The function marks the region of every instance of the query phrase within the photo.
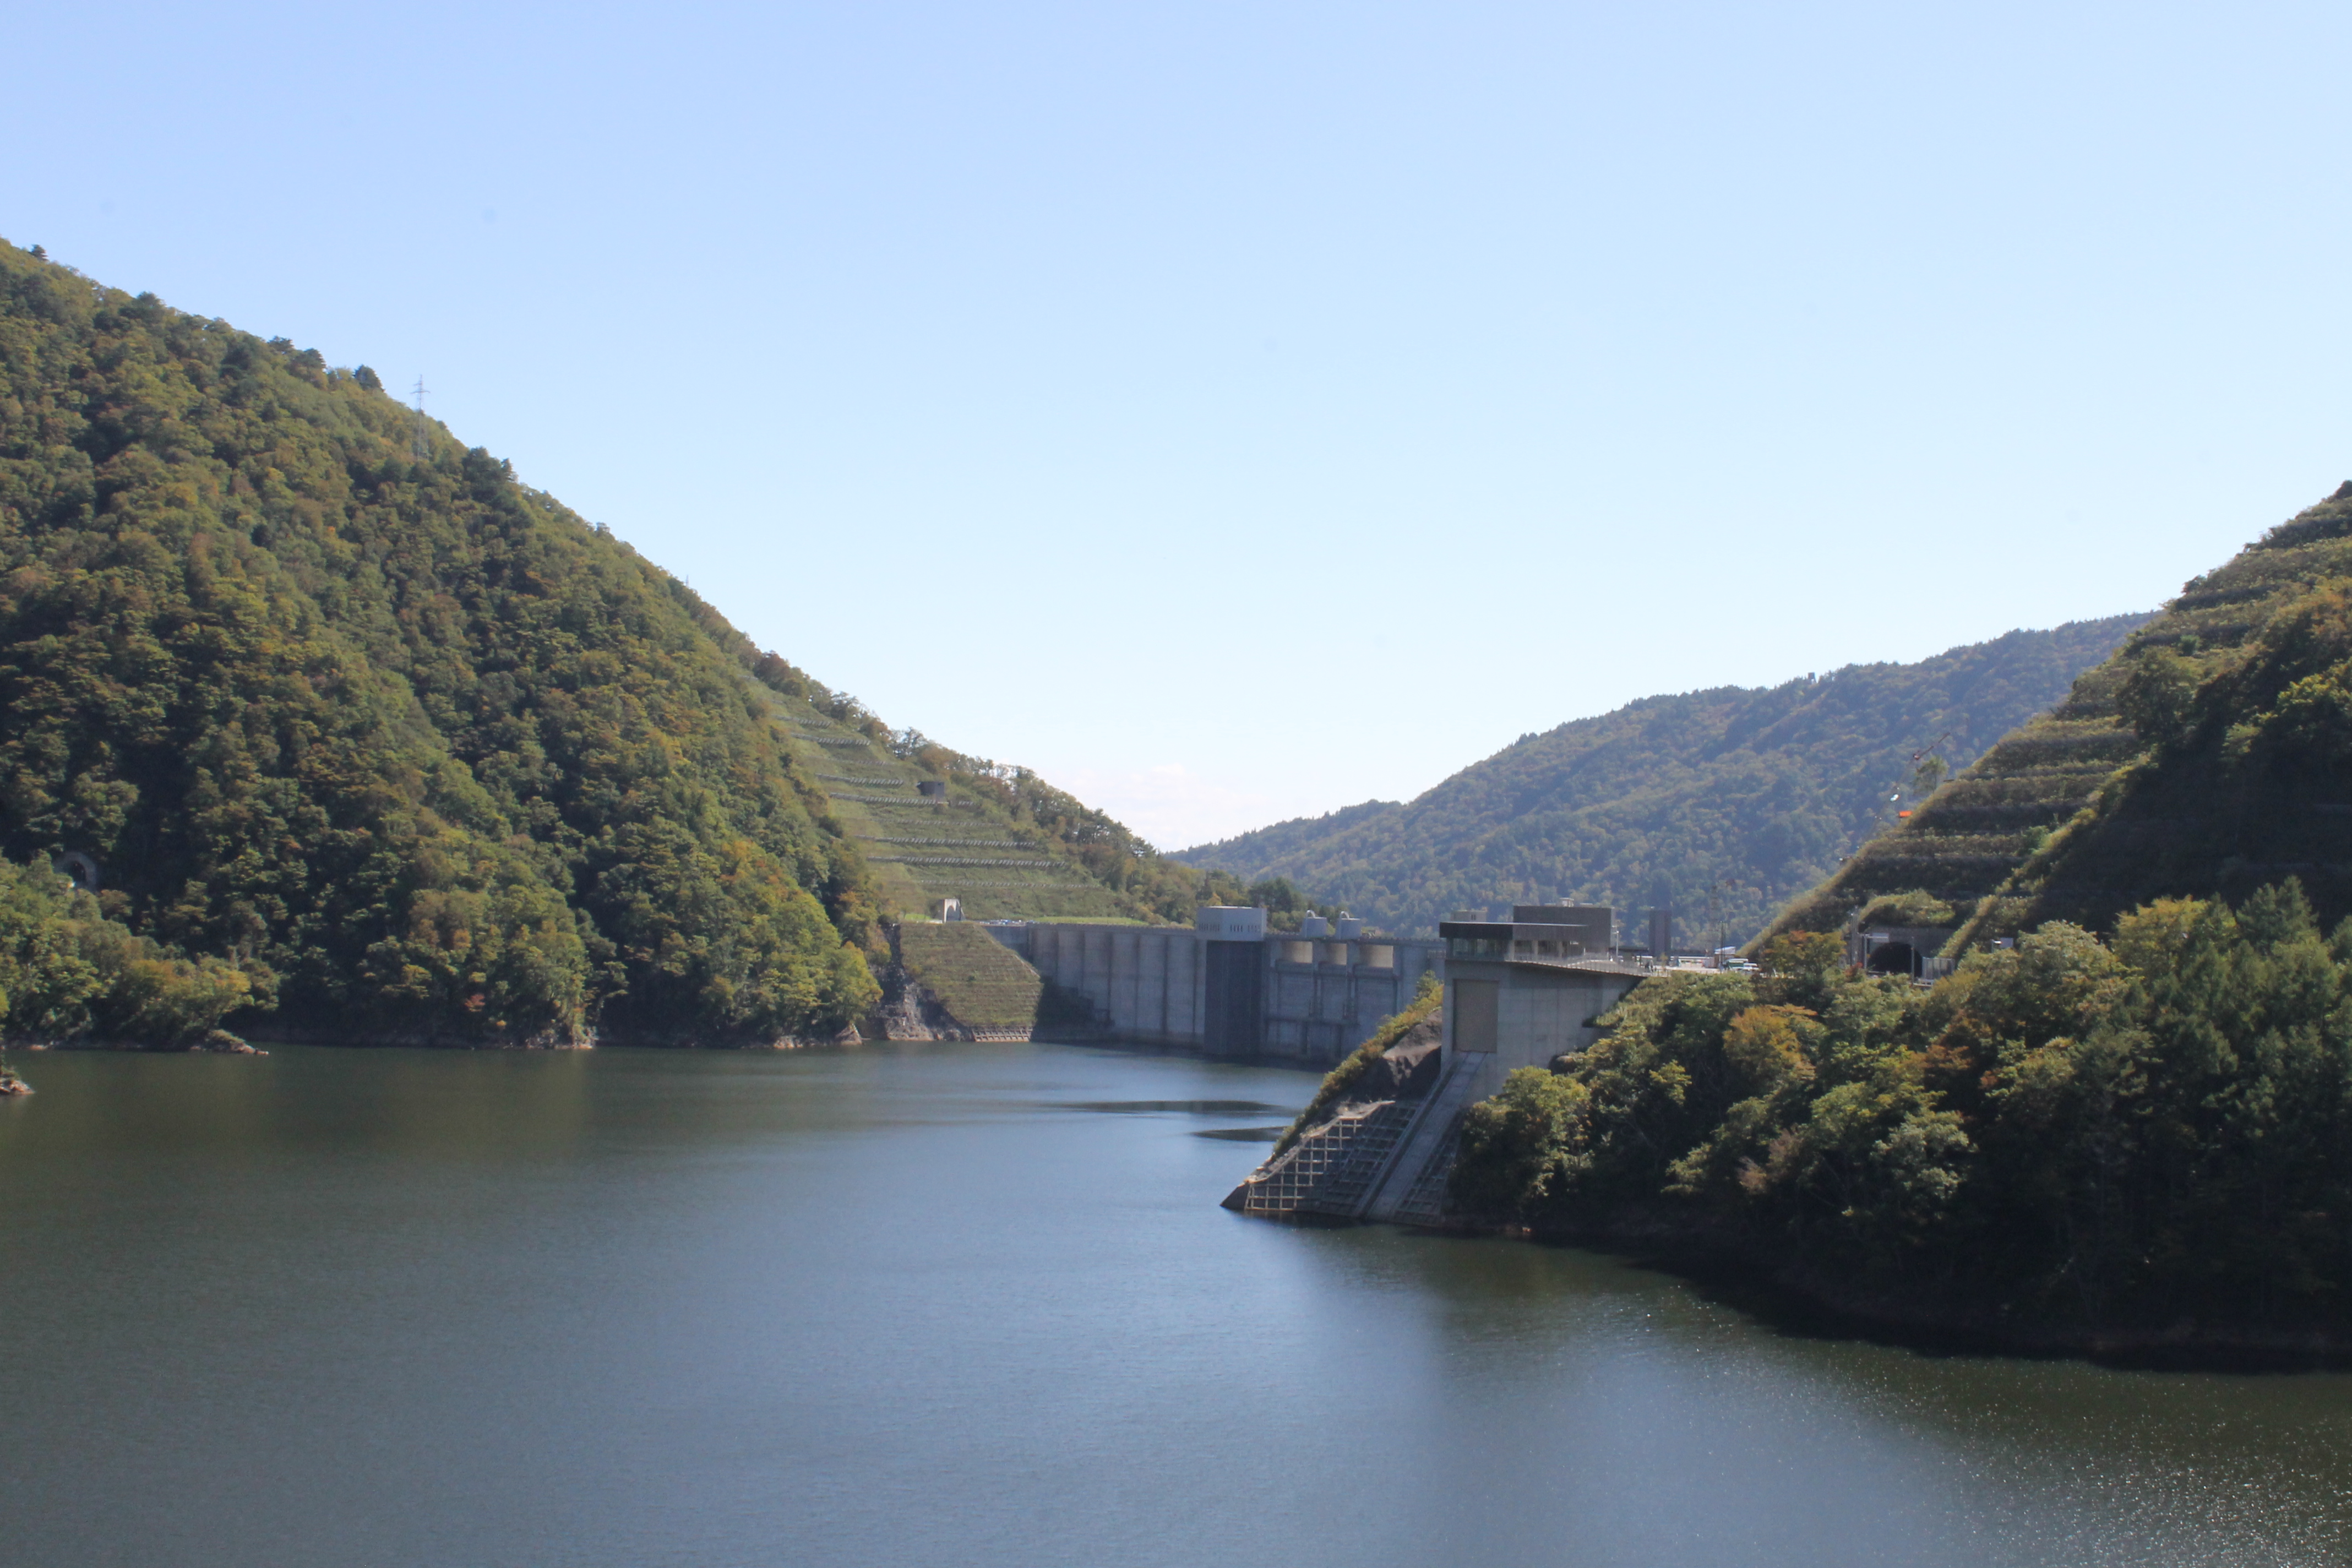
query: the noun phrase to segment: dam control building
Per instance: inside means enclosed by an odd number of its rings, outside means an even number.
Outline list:
[[[1600,1018],[1654,969],[1649,961],[1621,958],[1613,943],[1613,912],[1604,908],[1516,906],[1508,921],[1460,918],[1440,923],[1445,995],[1439,1047],[1405,1073],[1389,1075],[1375,1097],[1347,1100],[1253,1173],[1226,1200],[1226,1206],[1247,1214],[1439,1224],[1464,1116],[1469,1107],[1496,1093],[1511,1071],[1582,1051],[1601,1037]]]

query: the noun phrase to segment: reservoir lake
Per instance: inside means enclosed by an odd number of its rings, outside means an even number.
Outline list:
[[[1300,1073],[1053,1045],[935,1045],[804,1054],[279,1049],[266,1058],[15,1053],[37,1094],[0,1106],[0,1563],[29,1565],[1438,1565],[2342,1564],[2352,1558],[2352,1375],[2126,1371],[2071,1360],[1937,1354],[1774,1325],[1676,1278],[1593,1254],[1504,1241],[1269,1225],[1216,1206],[1315,1085]]]

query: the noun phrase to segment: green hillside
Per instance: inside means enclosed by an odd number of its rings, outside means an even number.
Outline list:
[[[1568,722],[1469,767],[1409,804],[1372,802],[1181,852],[1178,859],[1250,879],[1283,875],[1393,929],[1427,928],[1455,908],[1557,899],[1611,904],[1629,912],[1665,902],[1676,909],[1678,941],[1690,945],[1752,936],[1783,900],[1821,879],[1897,807],[1887,799],[1916,773],[1914,752],[1929,752],[1951,768],[1964,765],[2009,729],[2062,699],[2079,672],[2103,659],[2144,616],[2121,616],[2004,636],[1913,664],[1862,665],[1765,689],[1729,688],[1647,699],[1601,717]]]
[[[208,999],[151,1028],[128,1000],[92,994],[82,1027],[177,1040],[240,983],[229,1023],[343,1040],[748,1042],[835,1030],[872,1004],[876,921],[947,890],[1008,912],[1166,918],[1212,884],[1032,776],[943,752],[756,648],[679,581],[384,394],[375,374],[117,290],[0,243],[0,857],[41,877],[60,851],[89,857],[102,886],[72,917],[132,975],[177,975]],[[6,1034],[75,1032],[17,1004],[70,967],[41,915],[5,960],[40,981],[6,998]],[[910,805],[918,776],[949,784],[940,804]]]
[[[1776,930],[1831,930],[1876,900],[1916,889],[1952,910],[1951,953],[2057,919],[2105,930],[2118,914],[2160,896],[2241,898],[2289,876],[2296,877],[2325,922],[2352,912],[2352,485],[2347,485],[2202,576],[2082,679],[2054,713],[2024,725],[1927,800],[1911,819],[1865,845],[1849,865],[1780,915]]]

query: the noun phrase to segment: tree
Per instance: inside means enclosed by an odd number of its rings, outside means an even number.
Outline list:
[[[2324,936],[2297,883],[2264,886],[2236,906],[2179,899],[2145,906],[2120,921],[2112,945],[2066,922],[2048,922],[2008,950],[1977,952],[1929,992],[1901,979],[1803,967],[1815,1005],[1760,999],[1748,976],[1680,973],[1646,980],[1608,1017],[1602,1039],[1545,1075],[1521,1074],[1467,1117],[1454,1197],[1466,1211],[1567,1235],[1685,1236],[1738,1247],[1794,1278],[1866,1294],[1903,1313],[2108,1331],[2197,1321],[2226,1331],[2339,1331],[2342,1295],[2352,1287],[2352,921]]]

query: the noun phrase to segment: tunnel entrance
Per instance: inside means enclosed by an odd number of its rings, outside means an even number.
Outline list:
[[[1895,941],[1880,944],[1872,950],[1866,966],[1869,973],[1916,974],[1918,966],[1916,951],[1909,942]]]

